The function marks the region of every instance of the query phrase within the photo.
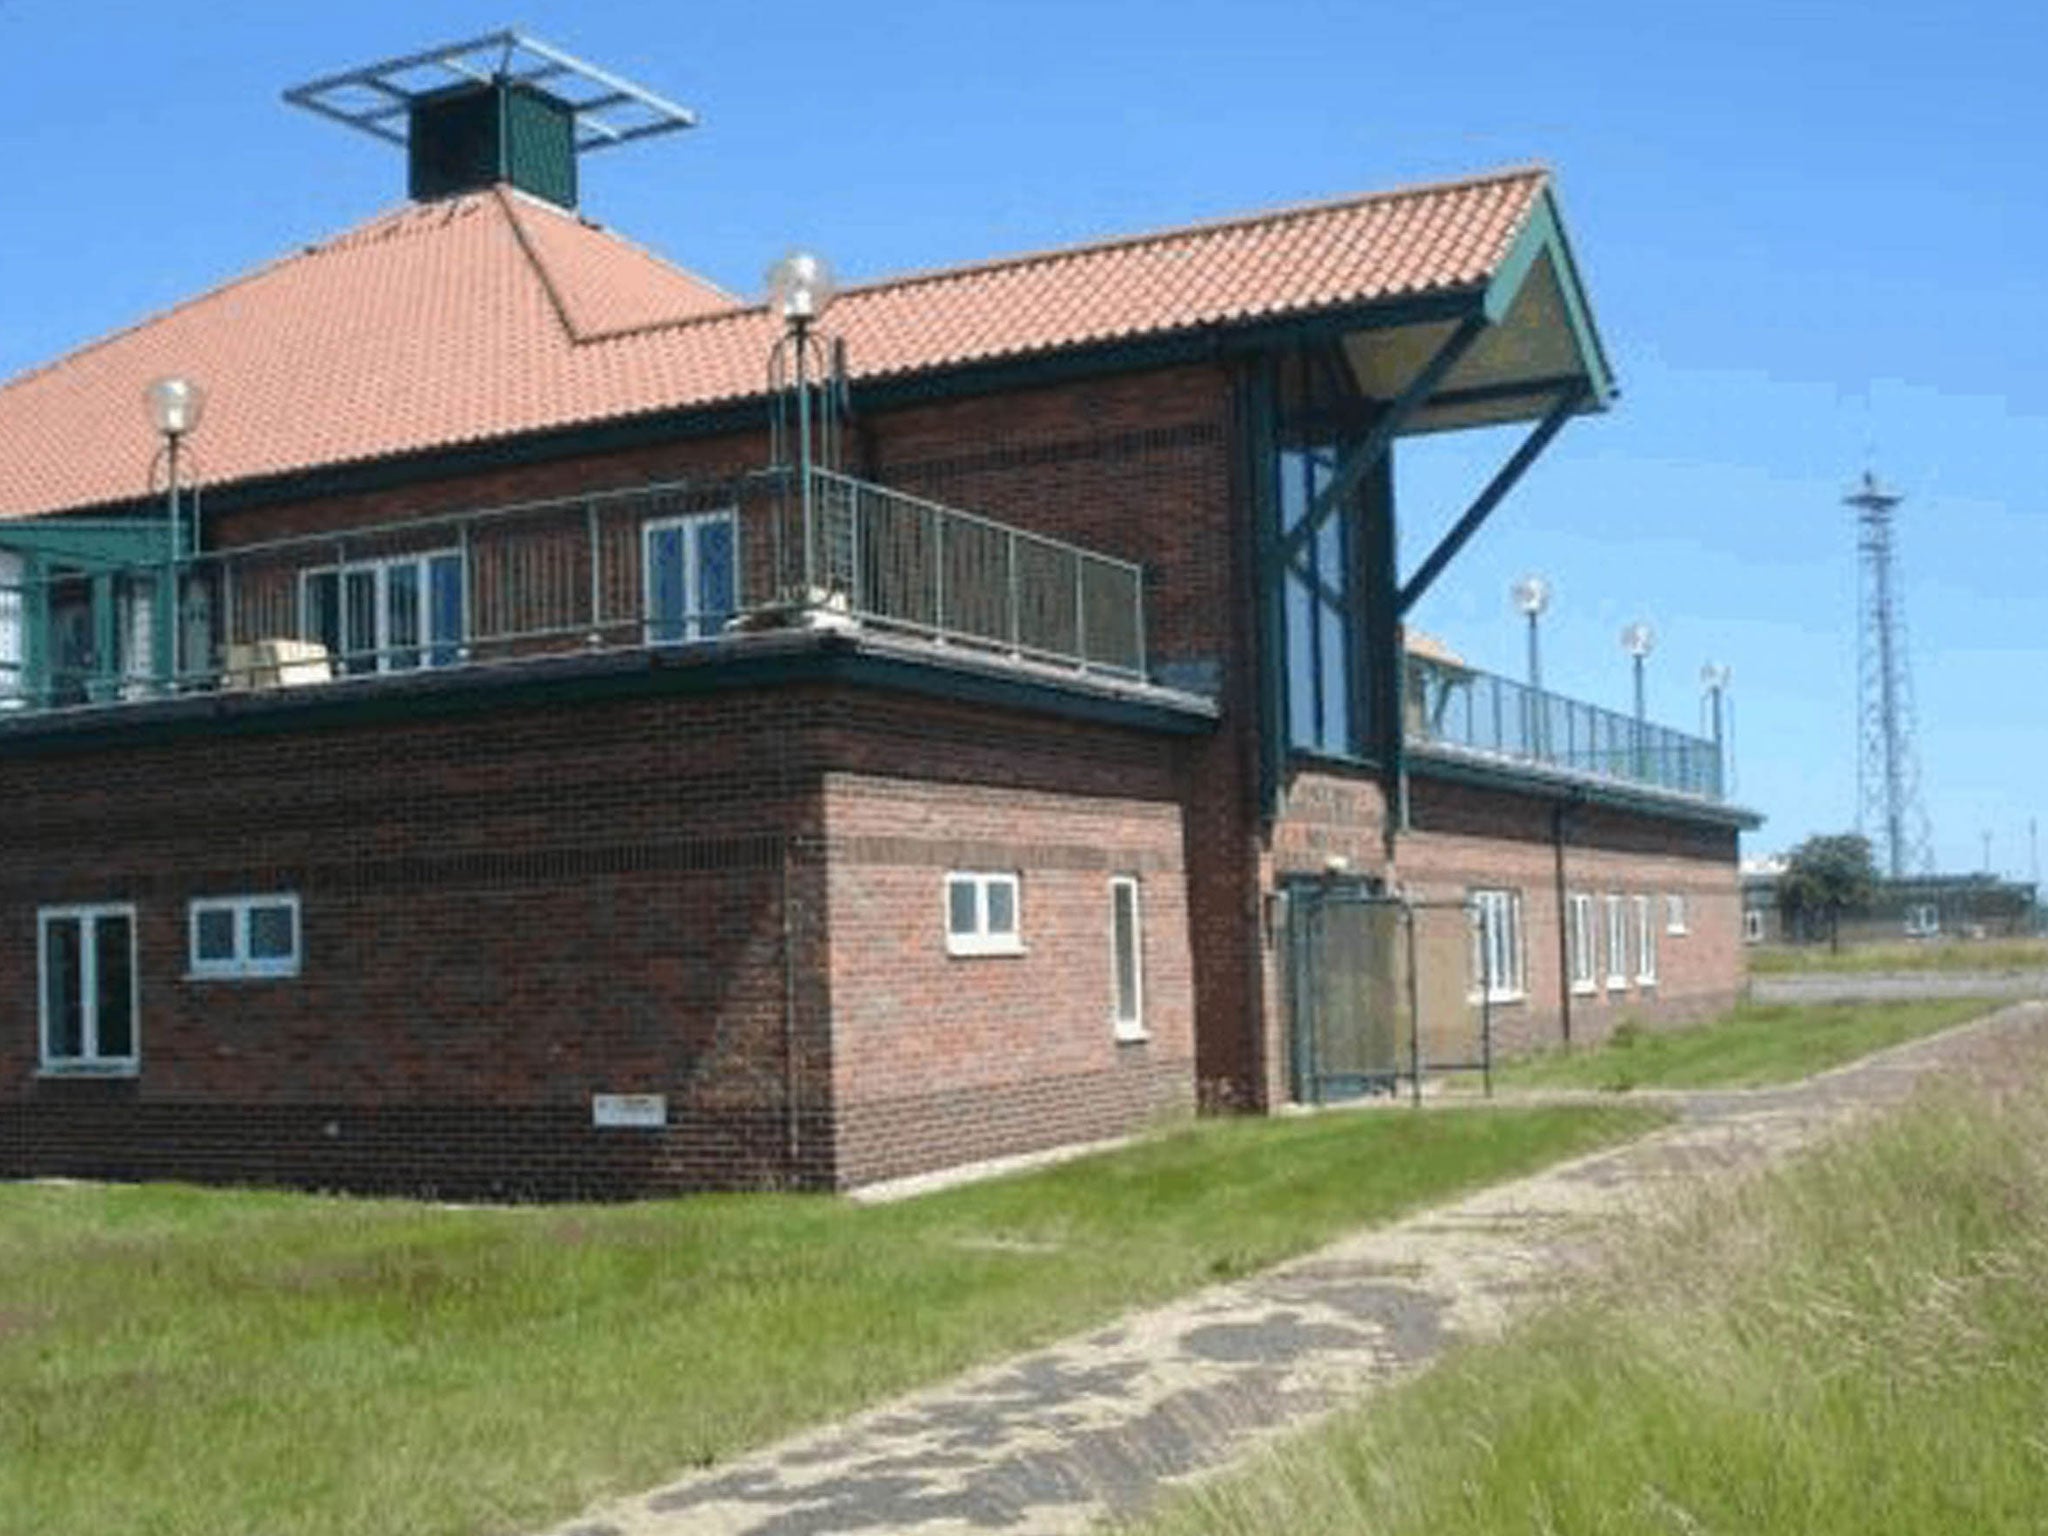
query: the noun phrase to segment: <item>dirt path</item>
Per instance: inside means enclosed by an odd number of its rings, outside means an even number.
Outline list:
[[[1589,1231],[1677,1197],[1674,1188],[1780,1157],[1909,1093],[1918,1081],[2048,1025],[2048,1003],[2025,1003],[1786,1088],[1658,1095],[1680,1107],[1680,1122],[1661,1132],[1343,1240],[1250,1280],[1203,1291],[1089,1334],[970,1374],[590,1514],[560,1529],[559,1536],[655,1536],[1001,1532],[1013,1536],[1074,1532],[1147,1503],[1167,1484],[1225,1463],[1263,1436],[1303,1426],[1342,1403],[1422,1367],[1454,1339],[1492,1334],[1582,1261]]]

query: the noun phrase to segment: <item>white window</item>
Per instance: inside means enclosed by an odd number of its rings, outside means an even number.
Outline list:
[[[1652,896],[1639,894],[1633,898],[1638,939],[1636,980],[1645,987],[1657,983],[1657,953],[1658,931],[1654,918],[1655,906]]]
[[[1589,894],[1575,893],[1568,897],[1568,929],[1571,990],[1580,993],[1590,993],[1596,990],[1597,946],[1593,899]]]
[[[139,1000],[135,955],[135,909],[129,904],[43,908],[38,915],[41,1061],[44,1071],[132,1073],[139,1063],[138,1022]]]
[[[1765,936],[1765,915],[1762,909],[1752,908],[1745,911],[1744,918],[1744,938],[1747,943],[1761,943]]]
[[[1627,956],[1628,952],[1627,914],[1623,897],[1615,893],[1604,896],[1607,936],[1607,965],[1605,983],[1608,990],[1625,989],[1628,984]]]
[[[189,906],[189,972],[194,977],[221,978],[295,977],[300,971],[300,904],[295,894],[196,899]]]
[[[1905,932],[1911,936],[1931,936],[1940,933],[1939,907],[1932,903],[1919,903],[1907,906],[1905,917]]]
[[[301,638],[324,644],[339,673],[383,672],[452,665],[459,661],[467,638],[464,563],[459,550],[444,550],[412,556],[350,563],[302,571],[300,591]]]
[[[1468,903],[1473,917],[1473,994],[1494,1002],[1519,1000],[1523,995],[1525,982],[1521,898],[1520,891],[1478,890],[1471,893]]]
[[[1022,954],[1024,950],[1021,938],[1020,881],[1015,873],[953,872],[945,880],[947,951],[955,955]]]
[[[1684,935],[1689,932],[1688,921],[1687,900],[1686,895],[1675,893],[1665,895],[1666,932],[1673,935]]]
[[[653,520],[643,526],[643,576],[647,644],[670,644],[716,636],[735,611],[738,563],[735,518],[730,511],[721,511]]]
[[[1110,880],[1113,1025],[1118,1039],[1145,1039],[1142,1009],[1142,936],[1138,880],[1122,876]]]

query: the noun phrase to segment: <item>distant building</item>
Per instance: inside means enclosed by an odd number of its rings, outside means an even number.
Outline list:
[[[1838,936],[1843,943],[1869,943],[1907,939],[1968,939],[2013,937],[2035,932],[2036,888],[2032,883],[2001,880],[1989,874],[1931,875],[1879,881],[1873,898],[1863,910],[1842,913]],[[1779,902],[1779,886],[1786,868],[1784,859],[1745,860],[1742,869],[1744,936],[1748,943],[1803,943],[1829,940],[1829,925],[1823,913],[1788,913]]]

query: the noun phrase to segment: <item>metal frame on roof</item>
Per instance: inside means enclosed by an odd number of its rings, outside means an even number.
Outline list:
[[[535,86],[564,104],[574,115],[576,152],[591,151],[697,125],[696,114],[642,87],[581,60],[530,35],[510,29],[380,62],[286,89],[286,101],[399,146],[407,147],[410,110],[421,99],[460,86],[499,83]]]

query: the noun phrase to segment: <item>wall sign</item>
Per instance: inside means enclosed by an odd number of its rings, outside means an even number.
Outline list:
[[[659,1094],[595,1094],[592,1099],[592,1124],[598,1128],[665,1128],[668,1122],[666,1096]]]

